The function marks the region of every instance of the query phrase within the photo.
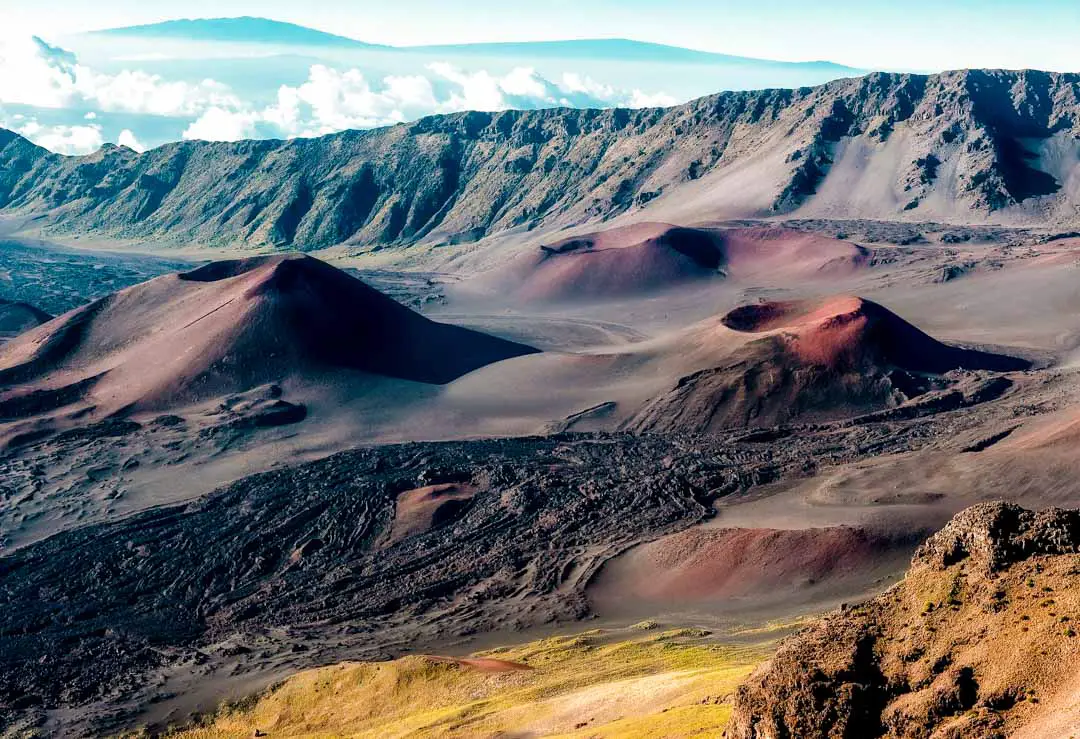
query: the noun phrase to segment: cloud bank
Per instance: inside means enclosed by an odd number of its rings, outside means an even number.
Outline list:
[[[42,147],[61,154],[84,154],[98,150],[105,142],[101,127],[95,124],[81,125],[57,125],[45,126],[32,119],[14,130],[18,133]]]
[[[311,65],[306,80],[298,85],[281,84],[272,103],[259,105],[244,99],[227,85],[209,78],[195,82],[171,80],[133,68],[110,74],[99,72],[80,62],[76,55],[36,37],[0,44],[0,126],[10,127],[41,146],[66,154],[89,153],[107,140],[102,115],[110,114],[152,116],[176,121],[179,138],[224,141],[248,138],[319,136],[347,129],[365,129],[415,120],[427,115],[471,110],[490,111],[560,107],[643,107],[675,104],[668,94],[619,89],[573,72],[565,72],[557,82],[544,78],[531,67],[518,67],[503,75],[465,70],[445,62],[429,63],[422,74],[370,77],[358,68],[338,69],[322,64]],[[3,105],[72,112],[71,120],[45,125],[32,116],[4,114]],[[116,143],[141,151],[146,137],[135,127],[110,131]]]
[[[261,134],[307,137],[322,135],[348,129],[363,129],[396,124],[433,114],[467,111],[529,110],[556,107],[643,107],[675,104],[675,100],[665,95],[647,95],[638,90],[621,91],[573,74],[566,75],[561,85],[539,76],[533,68],[519,67],[501,77],[484,71],[466,72],[446,63],[434,63],[427,66],[429,76],[391,76],[372,82],[357,68],[342,72],[322,65],[311,66],[308,80],[298,87],[284,85],[279,88],[276,103],[259,110],[213,106],[203,113],[183,134],[184,139],[229,140],[257,137]]]
[[[194,84],[181,81],[167,81],[160,77],[137,70],[125,70],[115,75],[101,74],[81,64],[73,53],[51,45],[37,37],[5,41],[0,47],[0,103],[17,104],[43,108],[91,107],[100,111],[138,113],[175,117],[196,115],[213,106],[238,106],[243,103],[225,86],[211,79]]]

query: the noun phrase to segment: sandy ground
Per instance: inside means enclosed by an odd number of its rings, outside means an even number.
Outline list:
[[[940,230],[925,229],[926,243],[901,244],[874,237],[866,224],[821,223],[810,228],[833,239],[841,232],[868,251],[865,265],[817,279],[752,270],[736,280],[719,274],[598,300],[531,303],[471,287],[463,272],[497,262],[492,245],[464,247],[456,257],[416,255],[425,273],[396,272],[397,263],[361,275],[430,318],[535,346],[543,352],[492,364],[440,386],[392,378],[369,378],[362,392],[295,380],[282,382],[283,399],[307,407],[305,421],[276,428],[237,428],[238,412],[215,403],[186,405],[167,411],[183,421],[156,422],[164,411],[131,416],[138,428],[103,430],[91,438],[43,439],[4,450],[0,542],[7,553],[63,531],[197,498],[220,485],[263,470],[286,467],[362,444],[527,435],[556,431],[615,431],[635,407],[692,372],[721,364],[749,340],[718,323],[736,305],[853,294],[879,303],[937,339],[1029,357],[1036,369],[1013,374],[1013,388],[999,399],[895,427],[897,445],[879,454],[880,438],[848,426],[792,426],[790,439],[813,438],[815,452],[803,460],[804,471],[773,481],[765,471],[716,503],[716,516],[691,533],[676,533],[602,556],[609,564],[581,582],[601,623],[617,624],[664,614],[677,623],[715,622],[750,612],[754,621],[807,612],[882,589],[902,570],[916,536],[945,522],[955,511],[982,499],[1007,498],[1030,506],[1078,504],[1080,493],[1073,443],[1080,428],[1080,284],[1076,279],[1080,242],[1072,238],[1046,242],[1024,231],[942,242]],[[197,676],[181,668],[169,677],[171,689],[190,696],[184,705],[204,707],[222,697],[256,689],[307,663],[303,654],[256,664],[241,655],[244,669]],[[439,501],[417,486],[417,516],[403,521],[398,536],[431,523]],[[446,654],[470,652],[496,635],[446,641]],[[327,254],[342,266],[371,268],[376,262],[333,250]],[[775,563],[765,580],[755,579],[757,559],[739,561],[748,551]],[[526,255],[548,237],[522,238],[507,250]],[[779,437],[760,446],[762,459],[794,441]],[[457,490],[447,500],[468,504],[470,496]],[[800,560],[781,556],[793,547],[805,550]],[[287,643],[279,634],[266,634],[267,643]],[[157,713],[183,711],[175,704]]]
[[[811,281],[756,274],[742,281],[718,278],[594,302],[510,306],[502,298],[463,289],[460,274],[417,280],[384,272],[364,275],[400,300],[414,298],[428,317],[536,346],[544,353],[493,364],[441,387],[390,379],[373,381],[368,391],[343,395],[295,383],[284,383],[287,399],[309,407],[309,419],[300,427],[262,432],[226,443],[177,437],[146,427],[144,443],[161,451],[156,462],[142,456],[138,467],[121,468],[135,454],[30,448],[11,457],[11,471],[44,464],[50,471],[34,480],[35,495],[44,500],[62,493],[70,513],[20,511],[18,525],[6,527],[10,543],[33,540],[64,526],[53,519],[82,523],[199,495],[217,485],[271,465],[303,461],[353,444],[530,434],[565,426],[565,418],[613,402],[614,413],[587,415],[574,423],[573,430],[615,428],[637,404],[673,385],[682,375],[717,363],[747,338],[715,335],[716,318],[735,306],[764,299],[791,299],[853,293],[879,302],[938,339],[1005,348],[1056,366],[1064,388],[1080,342],[1080,291],[1073,272],[1080,259],[1080,243],[1073,239],[1015,244],[998,238],[988,242],[934,243],[901,246],[867,240],[871,255],[866,268]],[[106,454],[94,479],[77,479],[88,454]],[[218,425],[202,408],[179,414],[195,417],[194,428]],[[940,480],[957,473],[952,460],[941,462]],[[942,282],[946,269],[957,264],[964,268],[957,277]],[[97,503],[85,509],[78,502],[91,488]],[[828,234],[856,230],[849,225],[832,224]],[[433,282],[446,297],[429,302]],[[185,470],[184,486],[174,484],[178,470]],[[926,477],[924,462],[909,465]],[[906,470],[902,461],[880,463]],[[765,514],[761,526],[776,525]]]

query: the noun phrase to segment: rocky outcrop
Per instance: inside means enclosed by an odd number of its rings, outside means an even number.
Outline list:
[[[1080,592],[1074,577],[1080,562],[1080,512],[1053,509],[1035,513],[1007,503],[988,503],[964,511],[917,550],[907,577],[887,593],[866,603],[835,612],[788,640],[738,691],[728,736],[737,739],[839,737],[1002,737],[1046,719],[1059,693],[1074,689],[1080,650],[1073,623],[1080,614]]]
[[[1080,552],[1080,511],[1055,509],[1034,512],[1009,504],[1000,503],[977,506],[961,512],[943,529],[918,548],[912,563],[913,568],[927,568],[939,571],[966,560],[975,568],[987,573],[993,573],[1034,556],[1073,554]]]
[[[895,145],[886,196],[874,208],[873,217],[978,218],[1025,203],[1027,220],[1076,219],[1072,193],[1061,185],[1076,166],[1076,135],[1080,130],[1080,75],[1037,72],[967,71],[928,76],[878,73],[812,88],[721,93],[668,109],[514,111],[437,116],[389,128],[288,141],[180,142],[141,154],[113,145],[85,157],[60,157],[7,132],[0,133],[0,213],[49,214],[53,228],[119,237],[312,249],[339,243],[374,245],[472,240],[507,229],[548,227],[602,220],[633,210],[660,207],[693,191],[703,211],[750,215],[792,211],[811,202],[835,165],[838,144],[854,139],[870,151]],[[734,176],[750,166],[767,186],[750,188]]]

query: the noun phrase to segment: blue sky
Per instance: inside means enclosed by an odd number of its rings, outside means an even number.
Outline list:
[[[813,85],[852,74],[851,69],[829,65],[752,64],[716,58],[686,64],[669,55],[645,59],[575,53],[540,55],[518,49],[506,54],[469,54],[458,49],[400,52],[382,50],[264,44],[87,36],[80,32],[187,18],[254,16],[286,21],[369,42],[399,46],[600,38],[627,38],[740,56],[799,62],[826,60],[862,69],[933,72],[951,68],[996,67],[1080,71],[1080,0],[547,0],[515,4],[502,0],[57,0],[0,0],[0,125],[62,154],[88,153],[111,141],[139,150],[182,139],[291,138],[391,125],[442,112],[556,107],[638,107],[671,105],[718,91]]]
[[[665,0],[551,0],[517,3],[495,0],[327,0],[304,2],[277,0],[98,0],[92,3],[81,0],[2,0],[7,30],[51,35],[185,17],[256,15],[294,22],[370,41],[394,44],[413,44],[598,37],[627,37],[734,54],[786,60],[827,59],[860,67],[903,69],[934,69],[983,66],[1030,67],[1068,71],[1080,70],[1080,0]]]

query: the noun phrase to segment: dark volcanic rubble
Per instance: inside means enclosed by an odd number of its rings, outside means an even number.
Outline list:
[[[306,651],[306,633],[352,642],[361,652],[374,657],[421,639],[584,616],[583,584],[603,559],[640,538],[682,528],[709,515],[707,489],[740,476],[692,449],[661,441],[626,444],[617,439],[550,439],[414,445],[342,453],[318,462],[250,477],[190,504],[151,511],[111,524],[69,531],[0,559],[0,634],[0,705],[15,713],[119,699],[146,689],[149,674],[224,639],[279,630],[295,636],[281,651]],[[396,542],[387,540],[397,495],[420,486],[467,480],[478,492],[465,505],[447,509],[433,520],[431,529]]]
[[[196,501],[70,530],[0,558],[0,630],[0,724],[43,720],[54,711],[78,707],[78,721],[64,731],[95,733],[132,725],[131,708],[165,700],[178,688],[163,680],[171,672],[197,682],[210,673],[237,675],[296,669],[348,659],[383,658],[483,632],[510,630],[588,616],[586,588],[601,564],[633,545],[684,529],[713,515],[713,501],[769,483],[812,473],[816,465],[880,452],[913,449],[944,432],[955,421],[943,417],[890,424],[841,425],[796,439],[778,433],[775,445],[743,432],[711,437],[604,434],[384,446],[345,452],[317,461],[248,477]],[[399,503],[417,498],[418,489],[460,485],[459,493],[431,513],[420,529],[413,518],[405,538],[394,535]]]

